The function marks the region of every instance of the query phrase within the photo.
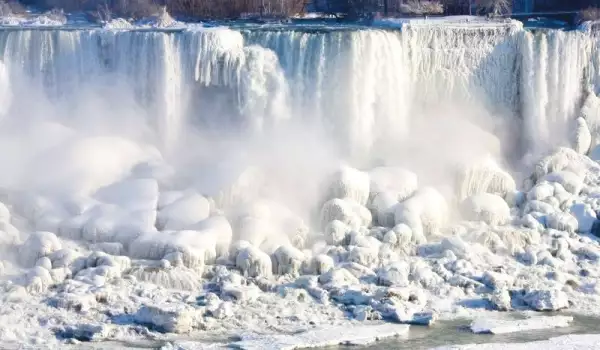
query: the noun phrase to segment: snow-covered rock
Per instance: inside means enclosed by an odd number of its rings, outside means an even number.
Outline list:
[[[516,184],[512,176],[500,168],[496,162],[489,158],[487,158],[476,164],[464,168],[458,177],[458,199],[462,200],[473,195],[484,193],[490,193],[505,197],[507,194],[516,190]]]
[[[570,208],[570,212],[572,216],[574,216],[578,224],[577,226],[578,232],[587,233],[591,232],[593,225],[597,218],[596,213],[590,206],[582,203],[575,203]]]
[[[327,199],[330,200],[336,198],[349,200],[357,203],[362,206],[365,206],[368,202],[370,190],[370,181],[369,174],[347,166],[344,166],[333,175],[329,188]]]
[[[297,275],[299,272],[303,262],[304,262],[305,258],[304,254],[299,250],[292,246],[288,245],[285,245],[280,247],[274,252],[272,262],[273,260],[273,268],[274,272],[278,275],[288,274],[293,275]]]
[[[462,215],[468,220],[477,221],[483,221],[490,225],[501,225],[507,223],[510,219],[510,208],[504,199],[500,196],[488,193],[482,193],[468,197],[464,200],[461,206]]]
[[[343,245],[345,241],[348,234],[350,233],[351,229],[348,225],[343,222],[339,220],[333,220],[326,225],[324,229],[324,237],[327,244],[332,245]]]
[[[578,221],[573,215],[566,213],[560,212],[556,212],[550,214],[546,216],[546,226],[549,228],[561,231],[565,231],[575,233],[578,229]]]
[[[411,197],[397,206],[395,213],[395,225],[403,223],[410,227],[414,235],[431,235],[435,234],[446,224],[448,217],[448,207],[445,199],[436,189],[427,187],[419,190]]]
[[[378,278],[379,284],[384,286],[405,287],[409,285],[409,279],[410,267],[407,263],[403,262],[398,262],[391,264],[384,267],[378,272]]]
[[[50,232],[36,232],[29,235],[25,242],[19,247],[19,261],[25,266],[33,266],[39,258],[49,255],[52,253],[61,249],[62,245],[60,241],[56,236],[56,235]]]
[[[248,246],[240,249],[237,253],[235,264],[237,268],[241,271],[244,276],[251,277],[268,277],[272,275],[272,262],[270,256],[256,247],[252,246]]]
[[[375,218],[378,225],[386,227],[393,227],[395,223],[394,217],[395,213],[395,207],[398,205],[397,194],[390,192],[378,192],[374,197],[370,205],[371,210],[372,210]]]
[[[569,300],[567,295],[562,291],[553,289],[551,290],[533,290],[526,293],[523,297],[523,302],[532,308],[537,311],[555,311],[567,308],[569,307]]]
[[[589,128],[587,123],[585,119],[581,117],[576,119],[574,129],[572,135],[572,141],[573,149],[577,152],[584,155],[587,154],[590,149],[592,142],[592,136]]]
[[[141,307],[134,315],[135,322],[144,325],[150,326],[151,328],[160,332],[175,333],[188,333],[193,329],[196,315],[194,310],[184,305],[147,305]]]
[[[367,227],[371,224],[372,218],[370,211],[365,207],[355,202],[336,198],[329,201],[324,204],[321,210],[321,227],[326,227],[331,221],[338,220],[349,226],[352,230],[357,230],[362,227]]]
[[[162,230],[183,230],[188,229],[193,225],[208,218],[210,214],[210,205],[208,200],[204,197],[196,193],[191,193],[164,207],[158,212],[157,221],[157,227]]]
[[[561,185],[568,192],[577,196],[581,191],[584,185],[583,178],[579,175],[571,171],[563,170],[550,173],[544,176],[541,180],[553,183],[557,183]]]

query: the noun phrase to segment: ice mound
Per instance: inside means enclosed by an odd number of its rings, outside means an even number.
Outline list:
[[[360,345],[365,346],[386,338],[401,336],[407,335],[409,329],[408,325],[380,324],[379,325],[344,327],[336,327],[320,328],[314,329],[292,335],[270,335],[247,333],[241,336],[242,340],[238,342],[234,343],[235,347],[243,349],[259,349],[263,350],[274,349],[290,349],[311,348],[344,345]]]

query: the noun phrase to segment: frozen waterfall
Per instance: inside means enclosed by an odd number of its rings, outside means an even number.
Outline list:
[[[514,130],[519,130],[519,140],[527,151],[538,152],[566,141],[570,123],[577,117],[588,90],[597,90],[599,59],[596,39],[588,33],[558,31],[530,32],[512,24],[485,27],[407,26],[401,31],[374,29],[306,31],[298,28],[286,30],[253,29],[237,30],[223,28],[169,32],[85,30],[54,30],[24,29],[0,31],[0,53],[11,88],[2,80],[2,95],[33,95],[71,105],[77,101],[73,97],[104,85],[105,98],[102,103],[122,105],[123,94],[131,94],[134,107],[160,135],[160,148],[170,149],[190,124],[207,132],[220,130],[259,133],[286,123],[310,124],[323,130],[346,155],[363,160],[376,149],[380,155],[393,153],[399,141],[424,134],[414,132],[423,118],[438,120],[441,125],[469,120],[477,127],[498,136],[504,125],[517,121],[522,124],[505,133],[514,137]],[[120,87],[118,95],[110,96],[116,85]]]

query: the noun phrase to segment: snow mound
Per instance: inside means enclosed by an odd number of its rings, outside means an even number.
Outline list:
[[[306,348],[312,348],[343,345],[361,345],[365,346],[386,338],[402,336],[406,336],[410,326],[406,325],[392,324],[379,324],[367,326],[345,326],[317,328],[289,335],[270,335],[251,333],[246,333],[241,335],[242,341],[231,344],[237,348],[248,350],[288,350]]]
[[[540,317],[532,317],[527,319],[521,320],[494,319],[484,318],[477,319],[472,322],[470,327],[473,333],[503,334],[543,329],[548,329],[564,327],[568,327],[573,320],[573,317],[569,316],[544,316]]]
[[[497,195],[488,193],[482,193],[468,197],[461,203],[461,211],[464,218],[473,221],[483,221],[490,225],[500,225],[505,224],[510,220],[511,214],[509,206],[503,198]]]

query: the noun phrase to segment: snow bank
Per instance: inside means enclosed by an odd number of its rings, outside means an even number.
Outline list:
[[[564,327],[568,327],[573,320],[573,317],[569,316],[547,316],[543,317],[533,317],[522,320],[497,319],[483,318],[477,319],[472,322],[470,327],[473,333],[482,333],[501,334],[543,329],[547,329]]]
[[[360,345],[364,346],[386,338],[404,336],[409,332],[409,325],[387,324],[377,324],[379,325],[331,327],[311,329],[304,332],[298,333],[291,335],[271,335],[247,333],[241,335],[242,340],[231,344],[237,348],[249,350],[255,349],[266,350],[275,349],[280,350],[324,347],[342,345]]]

